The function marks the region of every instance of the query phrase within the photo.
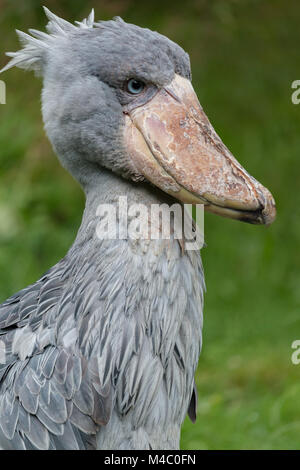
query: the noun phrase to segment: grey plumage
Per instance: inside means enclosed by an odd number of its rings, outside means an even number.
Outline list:
[[[188,55],[178,46],[159,34],[124,23],[121,19],[94,24],[93,13],[76,27],[46,11],[50,22],[47,27],[48,34],[30,30],[32,36],[18,33],[24,49],[10,55],[12,60],[4,70],[12,66],[35,70],[43,76],[43,115],[46,131],[62,163],[82,185],[87,198],[82,224],[75,241],[66,256],[37,282],[14,295],[0,306],[0,447],[7,449],[173,449],[179,447],[180,427],[188,410],[193,421],[196,414],[196,393],[194,387],[194,375],[201,347],[202,313],[204,282],[200,253],[193,251],[182,253],[178,240],[99,240],[96,235],[97,207],[100,203],[117,204],[119,195],[126,196],[131,203],[173,203],[169,196],[154,188],[138,173],[129,160],[123,140],[123,106],[131,102],[123,91],[120,83],[134,75],[160,88],[169,83],[176,73],[190,79],[190,69]]]

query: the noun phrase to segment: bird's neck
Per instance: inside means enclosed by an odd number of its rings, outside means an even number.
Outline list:
[[[124,211],[126,211],[128,217],[125,223],[130,224],[133,217],[133,213],[137,210],[137,205],[141,205],[149,214],[148,224],[151,224],[151,209],[153,205],[160,206],[163,204],[166,206],[172,206],[176,201],[161,191],[147,183],[134,183],[123,178],[107,170],[102,170],[93,179],[92,183],[85,189],[86,195],[86,203],[81,225],[72,249],[89,245],[90,250],[95,250],[100,248],[103,244],[103,240],[99,231],[104,224],[101,225],[101,220],[103,223],[104,218],[112,224],[114,220],[116,224],[117,240],[120,235],[120,225],[124,223]],[[124,233],[122,234],[120,242],[124,241]],[[112,233],[112,239],[116,241]],[[121,209],[123,216],[120,215]]]

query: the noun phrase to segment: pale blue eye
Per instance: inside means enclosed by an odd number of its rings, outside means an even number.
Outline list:
[[[141,93],[144,90],[145,86],[145,85],[142,81],[134,79],[130,79],[127,83],[127,91],[132,94],[137,94]]]

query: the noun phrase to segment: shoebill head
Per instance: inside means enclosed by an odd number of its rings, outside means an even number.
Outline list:
[[[8,54],[12,59],[2,71],[14,66],[34,70],[43,77],[42,108],[46,132],[62,163],[84,187],[88,187],[96,173],[103,167],[134,181],[146,181],[183,202],[204,204],[206,209],[220,215],[257,224],[269,224],[273,222],[276,212],[274,200],[270,192],[250,175],[236,160],[215,132],[200,104],[192,86],[189,56],[181,47],[158,33],[125,22],[119,18],[109,21],[94,22],[93,10],[88,18],[76,26],[56,16],[45,8],[49,20],[46,33],[29,29],[30,35],[18,32],[23,47],[20,51]]]

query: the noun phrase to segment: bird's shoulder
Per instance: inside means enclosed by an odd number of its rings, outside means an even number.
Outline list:
[[[16,293],[0,304],[0,334],[4,335],[6,331],[15,327],[23,327],[29,324],[35,329],[44,314],[56,304],[58,299],[62,294],[67,279],[62,274],[64,267],[63,260],[46,272],[39,280]]]
[[[0,305],[0,448],[27,449],[86,449],[95,445],[93,441],[99,427],[109,420],[112,404],[112,396],[108,382],[100,384],[98,358],[91,353],[91,357],[83,357],[77,342],[73,343],[73,325],[77,310],[84,308],[81,294],[72,281],[72,266],[62,261],[42,276],[40,280],[17,293]]]

